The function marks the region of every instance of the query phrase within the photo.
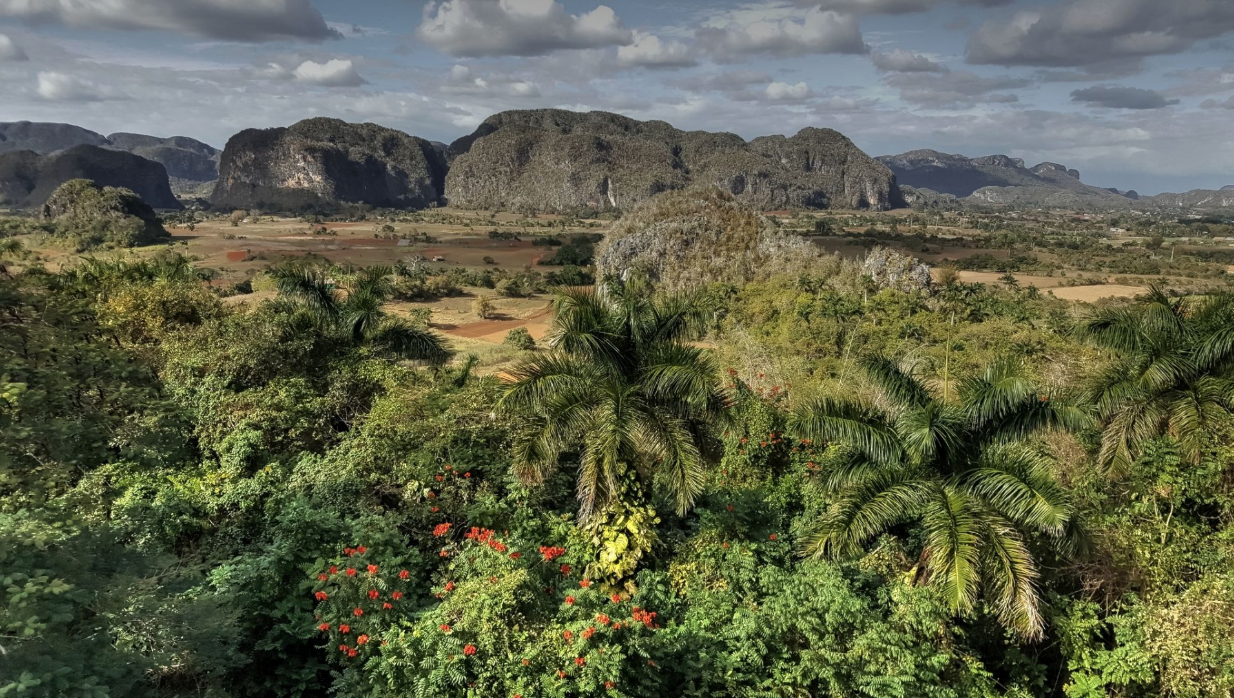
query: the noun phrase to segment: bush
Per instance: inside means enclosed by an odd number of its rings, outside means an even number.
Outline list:
[[[481,320],[488,320],[493,314],[495,309],[491,296],[479,296],[473,300],[471,307],[472,312]]]
[[[519,327],[508,332],[503,342],[504,345],[511,346],[524,351],[534,351],[537,345],[526,327]]]

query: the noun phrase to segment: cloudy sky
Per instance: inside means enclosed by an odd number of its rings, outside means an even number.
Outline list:
[[[72,122],[105,133],[120,131],[195,137],[220,147],[241,128],[286,125],[316,114],[378,123],[444,142],[466,134],[488,115],[504,109],[554,107],[616,111],[640,119],[663,119],[681,128],[733,131],[747,138],[819,125],[840,130],[873,156],[927,148],[973,156],[999,153],[1080,168],[1086,182],[1153,193],[1234,184],[1234,0],[613,0],[279,0],[0,0],[0,119]]]

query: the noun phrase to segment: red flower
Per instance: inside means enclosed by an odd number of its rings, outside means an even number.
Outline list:
[[[361,635],[357,637],[356,642],[357,645],[362,645],[366,644],[369,640],[369,636],[365,634],[361,634]]]
[[[774,541],[778,539],[777,534],[772,533],[774,534],[770,534],[769,539],[769,540]]]
[[[376,589],[371,589],[368,593],[368,597],[375,600],[380,597],[380,592]]]
[[[471,473],[470,472],[466,472],[464,475],[465,478],[469,478],[471,477]]]
[[[356,574],[356,569],[354,568],[347,568],[346,571],[346,575],[354,577]]]
[[[451,581],[444,586],[446,592],[448,592],[452,591],[455,587],[454,583]]]
[[[573,605],[575,602],[575,598],[572,596],[567,596],[565,599],[565,603],[568,605]]]
[[[435,476],[436,481],[441,482],[443,479],[444,478],[440,475],[436,475],[438,476]]]
[[[449,625],[447,624],[443,624],[439,626],[440,630],[444,633],[450,633],[451,629]]]
[[[440,507],[434,506],[430,509],[432,513],[437,513],[440,511]]]
[[[315,598],[319,601],[323,601],[328,598],[328,594],[323,591],[319,591],[315,593]]]
[[[563,638],[568,641],[571,641],[573,638],[573,633],[569,630],[567,630],[563,632]]]
[[[319,630],[323,632],[328,631],[330,627],[328,623],[323,623],[318,626]]]
[[[352,658],[356,657],[358,653],[356,649],[352,649],[348,651],[348,657]]]
[[[464,648],[464,654],[468,656],[474,656],[477,652],[477,648],[472,644],[467,644]]]
[[[359,546],[356,550],[359,554],[362,554],[366,553],[366,549],[367,550],[365,546]]]
[[[585,639],[590,639],[594,635],[596,631],[596,627],[589,627],[580,634]]]
[[[611,601],[614,603],[619,603],[621,602],[621,598],[619,594],[615,593],[611,596]]]
[[[348,652],[349,648],[346,644],[342,644],[339,646],[339,650],[344,653]]]
[[[435,492],[430,491],[428,494],[429,499],[436,498],[436,496],[437,496]]]
[[[318,579],[322,581],[324,581],[328,579],[328,575],[324,573],[322,573],[318,575]]]
[[[615,687],[615,683],[611,681],[606,681],[604,685],[605,689],[607,690],[611,690]]]
[[[607,625],[610,621],[610,617],[604,614],[599,614],[596,616],[596,620],[603,625]]]
[[[570,565],[563,564],[560,568],[561,573],[565,576],[568,576],[571,570],[572,569]]]
[[[521,558],[521,552],[512,552],[509,557],[512,559],[516,560],[520,558]]]
[[[546,562],[550,562],[566,553],[564,548],[552,546],[541,546],[539,550]]]
[[[583,657],[577,657],[575,660],[576,665],[580,667],[584,666],[586,662],[585,658]]]
[[[354,555],[355,554],[355,550],[354,549],[349,547],[345,547],[344,550],[344,554],[350,557]]]
[[[558,670],[558,675],[559,679],[564,679],[566,676],[566,672],[562,670]]]
[[[368,573],[371,575],[377,574],[378,570],[378,565],[371,564],[366,567]]]
[[[338,566],[331,566],[329,569],[330,574],[337,574],[338,570]]]
[[[449,553],[447,549],[442,549],[439,554],[439,557],[445,558],[449,557]]]
[[[589,588],[591,585],[591,580],[587,579],[581,579],[578,585],[582,588]]]
[[[405,580],[409,578],[410,574],[408,570],[401,570],[398,575],[400,579]]]
[[[364,612],[361,607],[357,607],[353,610],[353,614],[357,617],[361,617],[364,613]]]
[[[404,593],[397,591],[393,592],[392,591],[391,597],[396,601],[401,599]]]
[[[389,610],[393,608],[392,604],[388,602],[384,602],[382,606],[383,610]]]
[[[345,634],[349,633],[350,629],[350,626],[346,624],[340,624],[339,629],[340,633]]]
[[[452,525],[453,524],[447,523],[441,523],[436,526],[433,531],[433,535],[436,537],[441,537],[446,535],[449,531]]]

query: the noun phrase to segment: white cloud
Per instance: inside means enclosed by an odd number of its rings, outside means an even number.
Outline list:
[[[0,61],[24,61],[28,60],[28,56],[24,50],[9,37],[4,34],[0,34]]]
[[[456,94],[476,96],[496,96],[522,98],[532,98],[541,96],[540,90],[536,83],[513,76],[501,74],[493,74],[486,76],[475,75],[469,67],[464,65],[454,65],[449,76],[442,88],[444,92]]]
[[[633,40],[633,33],[624,27],[621,21],[610,7],[601,5],[582,15],[570,15],[557,0],[434,0],[425,5],[422,22],[415,32],[415,37],[452,56],[469,57],[492,56],[529,56],[544,55],[561,49],[584,49],[629,45]]]
[[[21,19],[34,23],[54,23],[87,29],[164,30],[217,39],[250,42],[293,39],[320,40],[340,37],[339,33],[329,28],[310,0],[0,0],[0,16]]]
[[[319,63],[309,60],[303,61],[292,73],[294,79],[299,82],[328,87],[352,87],[367,84],[366,80],[357,72],[351,60],[343,59],[332,59],[324,63]]]
[[[926,56],[898,48],[888,53],[874,53],[871,58],[874,65],[880,70],[890,72],[934,72],[943,73],[950,72],[947,67],[930,59]]]
[[[754,54],[769,54],[779,56],[796,56],[812,54],[862,54],[868,51],[861,34],[858,19],[852,15],[822,10],[816,7],[810,9],[800,19],[792,17],[757,19],[744,24],[733,22],[722,28],[704,27],[696,33],[699,44],[719,62],[735,62],[742,57]]]
[[[813,96],[813,90],[804,82],[800,82],[794,85],[781,82],[773,82],[765,89],[765,94],[768,99],[774,101],[803,101]]]
[[[67,74],[53,71],[38,72],[37,95],[44,100],[58,102],[91,102],[128,99],[127,95],[112,88]]]
[[[635,31],[632,44],[625,46],[620,46],[617,51],[618,60],[622,65],[631,67],[666,68],[678,68],[696,65],[697,61],[692,57],[690,49],[685,43],[674,40],[664,40],[653,34]]]

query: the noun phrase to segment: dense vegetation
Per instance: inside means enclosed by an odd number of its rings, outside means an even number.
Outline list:
[[[506,379],[480,376],[421,323],[391,314],[386,304],[445,274],[425,268],[352,269],[301,264],[271,271],[277,298],[248,308],[223,304],[187,260],[164,252],[146,261],[82,261],[57,273],[11,258],[0,265],[0,695],[26,696],[939,696],[1234,696],[1234,432],[1231,428],[1231,302],[1223,296],[1175,298],[1165,294],[1083,311],[1020,286],[922,282],[912,261],[881,251],[864,264],[822,256],[785,274],[758,273],[723,282],[723,263],[693,277],[681,271],[671,293],[632,273],[597,290],[559,291],[548,342],[513,341],[528,359]],[[550,287],[545,277],[491,272],[490,280]]]

